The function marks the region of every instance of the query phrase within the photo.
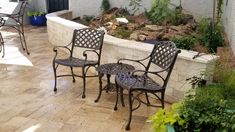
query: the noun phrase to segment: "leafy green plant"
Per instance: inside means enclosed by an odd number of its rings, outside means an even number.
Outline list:
[[[223,85],[217,84],[215,85],[211,85],[204,87],[193,89],[190,93],[184,100],[182,103],[173,104],[170,111],[165,110],[160,110],[154,115],[150,119],[153,124],[154,130],[157,132],[162,132],[166,131],[168,125],[172,125],[176,132],[180,132],[184,131],[191,132],[202,132],[207,131],[205,132],[224,131],[235,131],[235,111],[230,109],[228,101],[223,98],[223,93],[220,91],[223,89]]]
[[[91,16],[87,15],[86,15],[84,15],[83,18],[84,21],[85,19],[85,22],[89,23],[96,17],[92,15]]]
[[[184,131],[189,132],[214,132],[221,131],[230,132],[235,131],[235,80],[235,72],[229,67],[223,63],[216,67],[216,74],[224,79],[219,79],[219,83],[214,83],[210,85],[198,87],[196,89],[192,89],[188,94],[181,104],[177,109],[171,109],[171,111],[161,110],[151,117],[155,131],[166,131],[167,125],[172,125],[176,132],[180,132]],[[184,121],[183,125],[181,121]]]
[[[114,16],[115,18],[120,17],[125,17],[130,15],[130,13],[127,8],[119,8],[115,15]]]
[[[133,11],[133,15],[134,14],[140,9],[141,5],[142,7],[141,2],[142,0],[130,0],[129,5],[130,6],[132,11]]]
[[[224,40],[223,27],[221,23],[217,23],[213,29],[213,27],[212,23],[210,19],[202,19],[199,23],[198,27],[198,31],[197,29],[199,35],[198,38],[199,41],[202,45],[207,46],[208,50],[213,53],[213,52],[217,52],[217,47],[222,46],[223,46],[224,42]]]
[[[111,6],[109,0],[102,0],[101,7],[102,10],[105,11],[109,10]]]
[[[153,0],[153,3],[150,11],[148,12],[146,12],[146,14],[152,22],[159,24],[165,24],[171,22],[174,17],[174,13],[169,7],[170,0]]]
[[[186,49],[186,50],[190,50],[194,47],[196,40],[194,37],[190,36],[189,37],[185,36],[187,37],[173,38],[172,40],[176,45],[177,48]]]
[[[188,14],[185,14],[181,11],[183,11],[183,9],[180,5],[178,8],[177,6],[174,12],[174,15],[172,19],[171,23],[175,25],[186,24],[190,21],[188,20],[192,20],[193,18],[193,16]]]
[[[130,37],[131,33],[130,31],[120,28],[118,29],[114,32],[114,36],[119,38],[126,39]]]
[[[185,126],[187,127],[183,128],[180,126],[176,126],[177,129],[183,131],[214,131],[232,131],[233,124],[235,123],[233,117],[235,113],[230,113],[226,112],[228,105],[227,101],[223,99],[223,96],[221,92],[223,86],[222,86],[218,84],[195,89],[195,95],[191,95],[187,97],[184,101],[184,102],[183,106],[180,112],[180,117],[186,121]]]
[[[198,39],[201,44],[205,46],[206,44],[207,42],[208,44],[208,38],[207,40],[208,32],[208,28],[210,25],[210,19],[208,19],[204,18],[200,20],[198,24],[197,30],[198,34],[199,34]]]
[[[35,11],[28,11],[27,14],[29,17],[34,16],[41,16],[47,14],[45,12]]]
[[[151,116],[149,120],[153,123],[153,127],[155,132],[167,132],[167,125],[171,125],[171,126],[175,124],[177,121],[178,125],[183,126],[185,123],[185,121],[181,118],[179,114],[179,110],[181,109],[182,105],[181,103],[176,103],[171,106],[171,110],[169,111],[168,111],[164,109],[160,109],[157,113],[152,116]]]

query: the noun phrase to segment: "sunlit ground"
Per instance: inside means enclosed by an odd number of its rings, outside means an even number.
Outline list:
[[[23,132],[34,132],[42,125],[38,124],[33,126],[32,126],[22,131]]]
[[[7,64],[18,65],[29,66],[33,66],[33,65],[30,60],[26,57],[28,55],[25,55],[20,52],[23,52],[18,49],[21,48],[20,41],[18,41],[19,43],[17,46],[17,47],[11,43],[12,41],[13,43],[14,39],[19,39],[18,36],[18,34],[13,32],[5,31],[1,31],[3,35],[3,38],[5,42],[5,55],[3,59],[2,56],[3,53],[0,53],[0,64]]]

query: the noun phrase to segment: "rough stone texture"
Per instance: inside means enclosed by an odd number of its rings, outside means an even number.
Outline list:
[[[183,98],[184,93],[192,87],[185,80],[190,77],[200,74],[201,71],[212,71],[213,67],[214,67],[214,63],[217,57],[212,55],[205,55],[201,57],[195,58],[197,59],[192,59],[193,56],[197,54],[197,52],[189,51],[182,50],[182,51],[177,60],[169,82],[166,92],[166,101],[173,102]],[[101,64],[117,62],[117,60],[121,58],[140,59],[145,57],[149,55],[154,45],[139,42],[121,39],[109,35],[105,35],[104,43],[101,61]],[[58,14],[55,13],[47,15],[47,27],[49,38],[49,42],[53,45],[66,45],[71,41],[72,35],[73,30],[79,28],[83,28],[86,26],[76,23],[58,17],[54,17]],[[141,67],[133,63],[131,63],[139,69]],[[82,54],[79,51],[78,54]],[[153,68],[152,70],[157,70]],[[61,14],[61,12],[58,13]]]

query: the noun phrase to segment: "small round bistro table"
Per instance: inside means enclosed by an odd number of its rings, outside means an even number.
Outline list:
[[[95,69],[97,70],[97,71],[99,75],[99,94],[96,100],[94,101],[97,102],[98,102],[101,96],[103,90],[106,90],[106,92],[111,91],[115,91],[115,89],[118,95],[118,87],[113,84],[110,83],[110,79],[111,75],[117,75],[119,73],[129,73],[135,70],[135,69],[132,65],[121,63],[108,63],[106,64],[101,65]],[[107,77],[107,84],[103,89],[102,86],[102,78],[105,74]],[[122,102],[122,103],[124,107],[123,99]],[[118,97],[117,98],[118,100]]]

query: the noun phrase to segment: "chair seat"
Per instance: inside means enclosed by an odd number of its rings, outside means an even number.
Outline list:
[[[99,63],[96,61],[87,60],[85,64],[85,60],[77,58],[71,57],[68,58],[64,59],[57,59],[56,58],[55,63],[66,66],[77,67],[82,67],[88,65],[95,65]]]
[[[124,74],[119,74],[116,76],[116,80],[117,84],[123,88],[125,88],[133,90],[138,90],[151,91],[149,92],[154,91],[152,92],[156,91],[160,91],[163,90],[163,89],[160,84],[157,83],[150,78],[151,77],[145,76],[131,76],[130,74],[126,74],[122,73]]]

